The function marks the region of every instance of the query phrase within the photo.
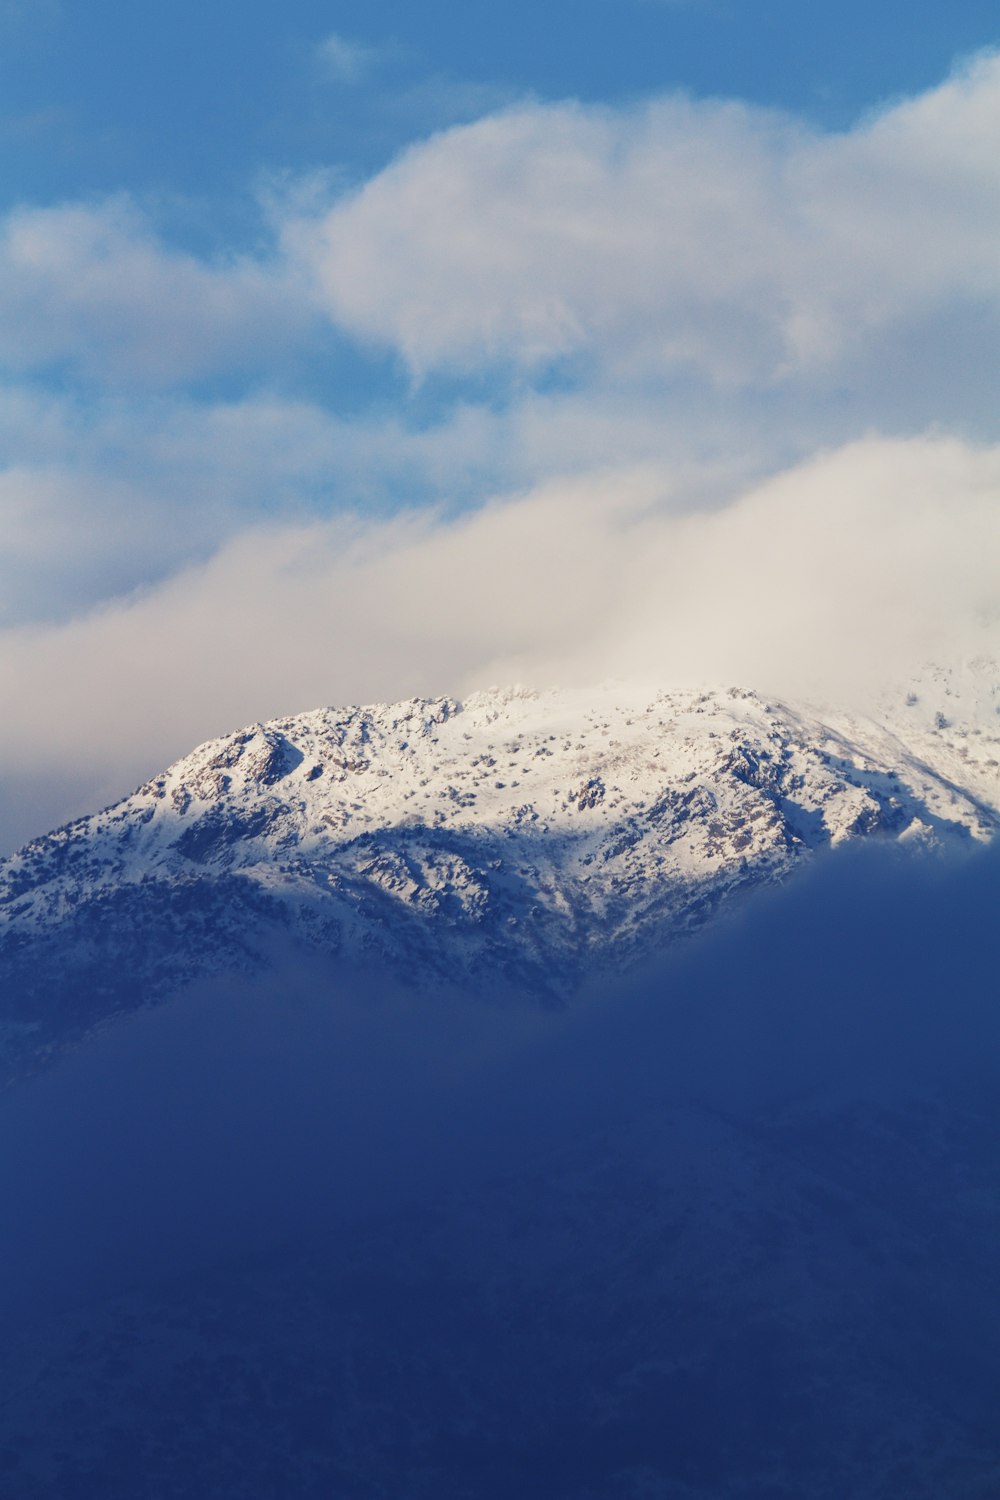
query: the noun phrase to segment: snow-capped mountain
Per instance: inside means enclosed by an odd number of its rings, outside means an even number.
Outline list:
[[[0,866],[0,986],[4,995],[3,1031],[11,1067],[25,1065],[118,1011],[155,1000],[200,976],[258,968],[275,942],[290,942],[352,962],[377,962],[409,980],[444,979],[480,989],[511,982],[550,998],[566,995],[595,965],[628,963],[698,926],[740,892],[783,879],[804,855],[857,837],[964,842],[989,839],[1000,825],[1000,678],[995,663],[981,661],[958,670],[930,672],[865,718],[769,703],[750,690],[549,692],[493,690],[472,697],[320,710],[249,727],[203,745],[119,803],[34,841]]]
[[[332,1005],[309,985],[252,985],[155,1009],[1,1100],[0,1466],[17,1496],[347,1495],[546,1500],[843,1500],[982,1500],[1000,1493],[995,1417],[1000,1361],[995,1165],[1000,1137],[991,919],[999,867],[991,849],[969,860],[853,862],[760,904],[754,921],[719,927],[688,964],[664,962],[601,986],[609,1003],[533,1024],[503,1008],[417,1004]],[[997,829],[1000,694],[987,664],[905,686],[868,719],[766,703],[749,692],[484,694],[473,699],[321,712],[250,728],[202,747],[117,806],[39,841],[6,864],[3,995],[22,1070],[122,1008],[163,996],[187,977],[264,964],[276,936],[357,959],[375,953],[400,975],[487,989],[494,969],[545,994],[566,994],[586,968],[621,966],[846,841],[973,845]]]

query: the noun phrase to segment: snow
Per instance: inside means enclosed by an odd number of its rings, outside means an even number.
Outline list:
[[[860,837],[939,843],[989,840],[1000,822],[1000,673],[992,660],[933,668],[882,700],[868,717],[817,706],[771,703],[744,687],[667,690],[606,685],[598,689],[540,692],[518,687],[477,692],[462,704],[448,698],[317,710],[248,727],[200,746],[117,805],[35,841],[0,867],[0,972],[15,993],[29,969],[71,988],[83,951],[94,962],[96,920],[107,967],[121,967],[144,1000],[160,998],[190,977],[260,962],[257,939],[268,928],[349,959],[376,958],[405,975],[483,985],[508,973],[544,994],[568,994],[596,962],[622,966],[702,924],[742,892],[786,878],[797,864],[823,849]]]

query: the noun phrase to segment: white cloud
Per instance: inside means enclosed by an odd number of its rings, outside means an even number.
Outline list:
[[[167,247],[129,201],[16,211],[0,224],[0,361],[24,371],[67,365],[78,378],[68,388],[0,387],[0,586],[9,627],[0,634],[0,755],[8,797],[30,785],[38,826],[119,790],[209,733],[318,702],[454,691],[495,679],[565,680],[636,672],[660,680],[707,674],[778,686],[837,681],[955,641],[976,611],[996,611],[1000,449],[914,434],[945,425],[995,441],[1000,313],[1000,60],[985,57],[937,89],[832,136],[744,106],[665,99],[631,110],[525,105],[428,139],[331,209],[299,191],[274,211],[283,245],[261,258],[200,259]],[[472,370],[475,383],[431,387],[437,405],[373,403],[352,415],[266,391],[228,401],[155,389],[214,373],[266,371],[332,318],[357,337],[400,350],[416,372]],[[350,521],[344,512],[399,513],[393,520]],[[874,430],[911,436],[849,440]]]
[[[331,208],[312,205],[302,185],[273,207],[275,244],[259,254],[203,259],[168,246],[129,199],[17,209],[0,222],[0,363],[15,371],[65,365],[88,379],[158,385],[271,368],[315,338],[325,317],[362,342],[395,348],[419,377],[435,370],[533,375],[554,365],[581,387],[706,378],[727,389],[808,382],[824,391],[873,382],[874,367],[905,357],[924,379],[950,326],[977,322],[983,331],[962,388],[971,393],[996,374],[1000,311],[1000,169],[993,146],[1000,123],[1000,56],[983,56],[935,90],[893,106],[842,134],[821,134],[788,117],[733,103],[665,97],[635,109],[523,104],[432,135]],[[358,68],[372,50],[334,34],[323,45],[341,69]],[[934,389],[947,400],[951,374]]]
[[[794,119],[737,104],[664,98],[627,111],[567,104],[521,106],[442,133],[413,148],[323,216],[289,222],[285,241],[291,253],[312,266],[331,316],[358,337],[397,348],[415,372],[508,365],[529,370],[572,361],[618,374],[694,369],[722,383],[776,380],[848,365],[861,349],[948,308],[974,306],[1000,332],[1000,161],[994,148],[1000,123],[1000,57],[988,54],[923,96],[893,106],[840,135],[818,134]]]
[[[228,542],[213,559],[140,596],[62,626],[8,631],[0,639],[0,752],[10,780],[51,776],[63,813],[71,777],[82,806],[121,791],[197,741],[256,719],[327,703],[463,691],[495,681],[580,682],[633,675],[652,682],[736,681],[772,691],[847,693],[933,654],[950,654],[995,640],[1000,613],[1000,449],[975,449],[951,440],[866,441],[820,457],[756,488],[725,510],[677,515],[662,503],[671,476],[658,470],[553,484],[451,521],[422,511],[387,522],[340,521],[251,529]]]
[[[15,209],[0,224],[0,364],[19,371],[63,363],[93,379],[156,385],[194,379],[235,367],[258,367],[264,350],[272,360],[304,337],[312,316],[286,269],[240,256],[213,264],[165,246],[128,198],[121,197],[99,203]]]
[[[803,451],[731,412],[701,412],[697,400],[676,398],[666,412],[658,394],[600,392],[524,393],[498,411],[484,403],[451,405],[433,425],[414,425],[398,410],[339,416],[314,403],[261,393],[236,400],[198,400],[171,394],[54,392],[23,384],[0,389],[0,625],[65,618],[151,583],[202,557],[260,517],[291,521],[352,511],[386,514],[425,503],[442,505],[451,513],[478,507],[489,494],[535,486],[554,476],[593,476],[628,464],[669,466],[671,497],[684,508],[726,501],[751,477],[767,472]]]
[[[373,65],[380,55],[378,49],[331,31],[318,46],[317,52],[323,67],[340,80],[349,83],[359,82]]]
[[[231,402],[199,402],[173,397],[86,397],[13,386],[0,389],[0,449],[6,461],[0,469],[0,625],[66,618],[107,599],[159,581],[178,568],[211,554],[226,537],[264,514],[310,515],[322,500],[327,511],[340,500],[337,481],[348,467],[340,452],[344,428],[315,406],[262,396]]]

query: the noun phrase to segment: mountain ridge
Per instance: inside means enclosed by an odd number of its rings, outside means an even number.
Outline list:
[[[625,966],[703,924],[740,894],[785,879],[802,858],[853,839],[872,837],[925,844],[966,844],[991,838],[1000,826],[1000,673],[985,660],[950,671],[937,668],[884,703],[877,718],[789,707],[744,688],[574,690],[493,689],[469,696],[319,710],[259,723],[203,743],[122,801],[33,841],[0,865],[0,978],[7,996],[4,1033],[10,1058],[41,1055],[113,1015],[162,998],[197,978],[261,969],[273,941],[290,942],[342,962],[380,965],[406,981],[524,989],[547,1002],[562,1002],[595,966]]]

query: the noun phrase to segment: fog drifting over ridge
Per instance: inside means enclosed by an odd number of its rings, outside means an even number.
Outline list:
[[[0,0],[0,137],[0,558],[0,846],[6,1091],[0,1101],[0,1471],[17,1500],[328,1500],[331,1495],[490,1500],[982,1500],[1000,1495],[999,1013],[995,932],[1000,870],[1000,49],[958,53],[1000,35],[985,0],[909,13],[670,0],[572,7],[341,6],[333,18],[314,0],[138,9]],[[229,735],[119,808],[3,862],[26,839],[118,799],[214,735]],[[472,703],[308,716],[268,734],[233,730],[308,709],[417,696]]]
[[[664,96],[626,107],[528,101],[424,138],[352,190],[324,172],[267,187],[257,250],[203,255],[169,244],[151,211],[124,196],[11,210],[0,227],[0,425],[8,465],[0,474],[0,850],[116,796],[205,738],[257,720],[325,704],[468,692],[494,682],[567,685],[625,676],[663,684],[729,680],[781,695],[855,699],[927,659],[997,649],[1000,438],[992,392],[997,388],[1000,56],[984,52],[921,95],[891,102],[838,133],[742,102]]]
[[[773,694],[863,705],[870,691],[917,668],[929,658],[949,659],[995,648],[1000,607],[1000,451],[931,436],[907,441],[869,439],[818,457],[713,511],[684,511],[670,496],[669,475],[652,470],[552,483],[454,519],[419,511],[390,521],[343,520],[249,530],[211,559],[138,596],[63,625],[8,632],[0,670],[0,690],[8,709],[0,734],[8,779],[46,776],[79,799],[113,796],[206,738],[258,720],[320,705],[466,693],[493,682],[568,685],[623,678],[663,685],[737,682]],[[57,817],[58,791],[33,813],[37,832]]]

